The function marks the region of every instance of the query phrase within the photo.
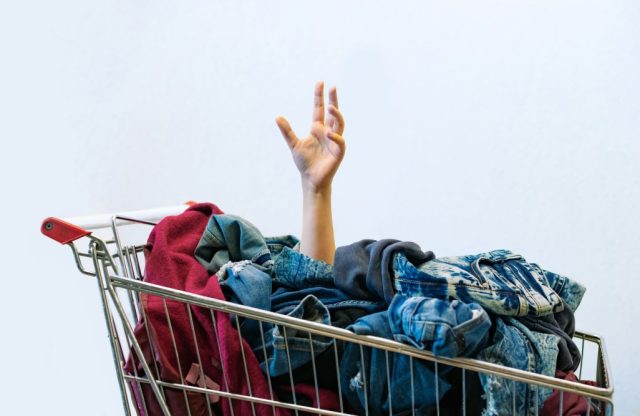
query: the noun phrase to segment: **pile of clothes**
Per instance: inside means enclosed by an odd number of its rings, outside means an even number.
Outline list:
[[[443,357],[470,357],[531,372],[573,380],[582,357],[572,338],[575,326],[574,314],[586,289],[579,283],[544,269],[505,249],[473,255],[437,258],[414,243],[395,240],[363,240],[336,249],[334,266],[299,253],[299,242],[294,236],[264,237],[254,225],[241,217],[225,214],[213,204],[197,204],[180,215],[166,218],[151,231],[146,252],[145,281],[247,306],[401,342]],[[141,294],[142,314],[134,332],[153,376],[164,381],[197,386],[337,411],[341,409],[356,414],[389,415],[474,414],[486,416],[509,414],[558,414],[558,391],[515,382],[493,375],[477,374],[392,353],[290,328],[210,310],[147,294]],[[163,392],[172,414],[289,415],[291,410],[222,397],[165,388]],[[161,414],[158,403],[147,383],[131,383],[140,414]],[[562,399],[563,414],[587,414],[585,398],[564,392]],[[139,356],[131,352],[125,370],[133,375],[145,375]]]

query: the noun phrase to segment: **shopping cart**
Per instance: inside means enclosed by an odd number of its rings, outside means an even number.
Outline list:
[[[319,366],[331,366],[339,375],[340,353],[346,344],[359,348],[362,358],[366,351],[376,351],[386,359],[386,383],[390,382],[389,367],[395,356],[402,356],[409,360],[409,375],[406,389],[411,400],[411,407],[402,414],[425,414],[415,405],[416,397],[426,388],[440,390],[438,372],[455,370],[459,375],[457,412],[464,415],[479,414],[476,397],[471,397],[467,383],[471,375],[481,374],[499,377],[505,388],[513,392],[513,406],[507,414],[525,414],[516,408],[516,385],[525,386],[533,391],[544,388],[553,389],[559,397],[557,410],[553,414],[562,415],[565,402],[570,397],[580,397],[587,405],[586,414],[613,415],[613,389],[604,342],[600,337],[584,332],[576,332],[574,340],[581,350],[583,360],[575,373],[578,379],[595,380],[595,386],[545,376],[468,358],[447,359],[388,339],[356,334],[343,329],[157,285],[143,281],[145,241],[151,227],[164,217],[182,212],[190,203],[175,207],[68,219],[48,218],[42,222],[41,233],[71,248],[77,267],[82,274],[96,277],[125,414],[173,414],[171,400],[183,400],[185,414],[194,414],[190,401],[196,399],[207,404],[201,408],[202,414],[216,415],[219,411],[213,403],[226,400],[233,412],[232,402],[241,401],[249,405],[251,415],[264,414],[265,406],[275,416],[282,410],[288,414],[351,415],[351,408],[342,393],[344,388],[338,375],[335,380],[337,402],[331,407],[324,407],[320,399],[322,389],[318,380]],[[192,312],[196,309],[210,313],[212,327],[216,329],[216,318],[225,313],[238,330],[238,337],[242,337],[240,320],[251,319],[259,323],[260,332],[267,325],[280,326],[285,337],[289,329],[307,336],[313,358],[313,337],[323,337],[330,340],[329,361],[316,364],[316,358],[311,359],[310,374],[310,400],[302,400],[296,395],[293,371],[279,379],[292,394],[285,398],[272,382],[267,365],[265,369],[269,392],[268,396],[255,394],[250,390],[241,392],[231,390],[226,379],[232,375],[223,367],[221,380],[211,380],[203,374],[201,361],[186,375],[186,369],[180,369],[180,380],[163,380],[154,361],[148,359],[138,335],[145,330],[145,310],[140,304],[143,296],[154,296],[164,303],[171,341],[177,354],[176,339],[172,329],[172,318],[166,306],[169,302],[182,304],[191,324],[193,339],[197,344]],[[381,410],[370,407],[381,400],[366,391],[370,381],[362,366],[361,382],[364,388],[364,414],[380,414]],[[412,370],[420,363],[429,365],[436,374],[434,386],[420,385]],[[251,385],[247,364],[248,355],[255,351],[240,349],[247,385]],[[394,415],[394,399],[388,387],[384,414]],[[452,413],[437,401],[427,414],[443,415]],[[537,415],[541,407],[537,402],[531,409]]]

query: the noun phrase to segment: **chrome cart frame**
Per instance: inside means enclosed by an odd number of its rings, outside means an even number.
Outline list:
[[[438,369],[449,366],[461,369],[463,381],[467,372],[495,375],[512,383],[525,383],[533,388],[547,388],[560,391],[560,405],[557,414],[562,415],[564,393],[580,395],[587,400],[588,414],[613,415],[613,385],[609,371],[609,362],[603,338],[584,332],[576,332],[574,339],[582,352],[583,360],[575,375],[580,379],[584,376],[596,381],[597,387],[545,376],[468,358],[449,359],[435,356],[429,352],[390,340],[371,336],[358,335],[343,329],[152,284],[143,281],[144,261],[144,242],[139,242],[163,216],[181,213],[189,204],[181,206],[125,213],[68,219],[48,218],[44,220],[41,230],[43,234],[71,248],[76,265],[81,273],[96,278],[97,282],[125,414],[148,414],[144,396],[141,407],[134,397],[133,387],[149,386],[164,416],[171,414],[165,398],[165,390],[182,391],[189,407],[187,392],[203,394],[210,405],[210,397],[219,400],[240,400],[250,402],[255,415],[255,405],[270,406],[276,416],[276,408],[290,409],[297,414],[332,415],[348,415],[348,407],[341,393],[339,376],[337,382],[340,412],[297,403],[293,394],[293,402],[281,401],[275,398],[267,368],[266,378],[269,382],[270,398],[258,397],[251,394],[240,394],[222,386],[196,385],[186,383],[183,378],[180,383],[171,383],[154,376],[153,365],[145,360],[141,346],[134,334],[134,328],[144,317],[144,308],[140,307],[141,294],[153,295],[162,299],[176,301],[185,305],[195,339],[191,308],[196,307],[209,309],[214,329],[216,325],[214,311],[229,314],[240,329],[239,318],[248,318],[260,322],[260,330],[264,323],[305,331],[312,349],[312,336],[329,337],[333,342],[336,369],[339,374],[338,341],[359,345],[360,351],[367,347],[384,351],[388,373],[389,369],[389,354],[401,354],[408,357],[413,371],[413,362],[431,362],[435,371],[435,390],[438,398]],[[145,374],[125,370],[126,359],[133,353],[138,357]],[[122,234],[125,225],[129,235],[135,235],[133,228],[144,228],[133,243]],[[319,398],[315,359],[311,360],[316,394]],[[467,394],[462,381],[462,412],[466,415]],[[410,379],[412,399],[416,388],[412,371]],[[389,396],[389,414],[393,414],[393,397]],[[242,356],[247,377],[245,354],[254,354],[243,349]],[[514,387],[513,410],[510,414],[516,415]],[[441,409],[436,402],[436,414],[441,415]],[[291,389],[295,388],[290,370]],[[167,321],[171,329],[171,318],[167,313]],[[172,342],[175,348],[175,337],[171,331]],[[215,414],[209,405],[208,415]],[[365,381],[365,403],[367,397]]]

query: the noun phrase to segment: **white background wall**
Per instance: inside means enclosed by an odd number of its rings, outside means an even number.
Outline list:
[[[250,218],[266,234],[299,233],[301,204],[297,173],[272,119],[285,113],[301,133],[309,127],[313,83],[320,78],[338,86],[346,121],[347,154],[334,185],[334,210],[338,245],[364,238],[392,237],[415,241],[439,255],[462,254],[507,247],[548,268],[582,281],[589,289],[577,315],[578,326],[606,337],[615,384],[618,415],[640,414],[636,391],[640,371],[639,336],[640,159],[640,3],[633,1],[325,1],[316,3],[292,1],[4,1],[0,3],[0,114],[2,205],[1,390],[1,414],[120,414],[121,408],[95,282],[76,273],[69,251],[39,235],[39,222],[48,215],[69,216],[171,205],[191,199],[216,202],[223,210]]]

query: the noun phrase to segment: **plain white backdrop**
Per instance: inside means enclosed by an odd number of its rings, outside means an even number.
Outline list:
[[[640,414],[636,390],[640,368],[639,344],[640,154],[640,3],[633,1],[328,1],[318,2],[280,1],[0,1],[0,179],[2,183],[2,261],[0,414],[117,415],[122,410],[95,281],[76,272],[70,251],[39,235],[40,220],[49,215],[70,216],[172,205],[191,199],[216,202],[224,211],[247,217],[266,234],[300,233],[301,201],[297,172],[273,119],[284,113],[301,135],[309,128],[314,81],[337,85],[346,122],[347,155],[334,182],[334,213],[337,244],[346,244],[362,238],[392,238],[414,241],[440,255],[465,254],[506,247],[545,267],[583,282],[589,289],[577,314],[577,327],[603,335],[608,345],[616,391],[616,414]]]

